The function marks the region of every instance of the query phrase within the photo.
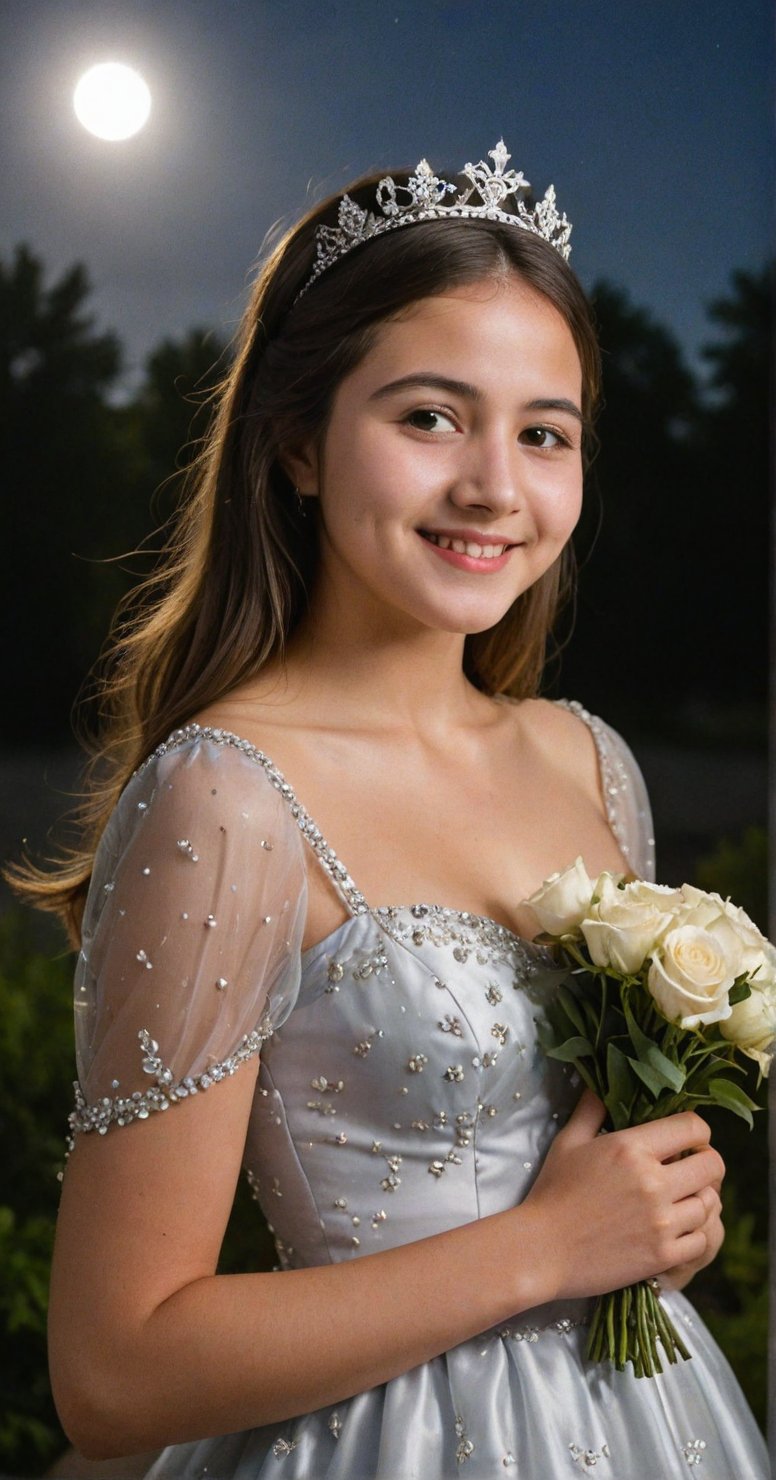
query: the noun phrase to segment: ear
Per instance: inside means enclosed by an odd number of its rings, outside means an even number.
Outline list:
[[[278,456],[279,463],[296,490],[303,496],[317,496],[319,475],[317,448],[311,443],[300,447],[280,449]]]

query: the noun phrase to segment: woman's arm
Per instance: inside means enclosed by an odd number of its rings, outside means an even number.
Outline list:
[[[78,1138],[66,1171],[53,1267],[50,1316],[51,1373],[57,1406],[70,1437],[87,1456],[107,1457],[277,1421],[345,1398],[406,1371],[516,1313],[551,1299],[595,1294],[703,1257],[707,1240],[702,1228],[723,1169],[701,1118],[691,1114],[599,1138],[604,1107],[588,1092],[552,1146],[532,1192],[520,1207],[402,1247],[323,1268],[221,1277],[214,1272],[234,1193],[255,1080],[255,1065],[245,1065],[229,1081],[142,1124]],[[668,1160],[694,1147],[696,1155]]]

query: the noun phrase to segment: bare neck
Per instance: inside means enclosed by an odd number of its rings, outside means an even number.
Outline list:
[[[287,713],[289,721],[340,729],[394,730],[430,737],[476,723],[490,707],[489,701],[475,689],[463,672],[463,635],[422,629],[411,635],[341,628],[334,634],[310,626],[294,635],[287,652],[285,663],[271,674],[272,689],[271,700]]]

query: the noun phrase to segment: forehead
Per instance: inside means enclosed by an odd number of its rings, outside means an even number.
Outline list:
[[[547,297],[514,275],[458,287],[413,303],[380,325],[371,347],[351,377],[363,385],[424,368],[483,384],[484,389],[504,381],[549,380],[564,386],[564,394],[580,391],[581,367],[574,339],[566,319]]]

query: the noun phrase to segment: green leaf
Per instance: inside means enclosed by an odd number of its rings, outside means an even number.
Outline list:
[[[656,1100],[666,1086],[664,1079],[653,1071],[649,1065],[629,1056],[627,1060],[631,1067]]]
[[[549,1057],[564,1062],[572,1062],[578,1058],[593,1056],[593,1047],[587,1038],[575,1035],[556,1047],[547,1050]]]
[[[694,1068],[690,1068],[684,1087],[685,1094],[692,1094],[705,1093],[712,1078],[720,1075],[721,1070],[725,1075],[746,1073],[746,1069],[741,1063],[727,1059],[711,1052]]]
[[[731,1006],[735,1005],[751,996],[751,988],[746,980],[737,980],[729,991],[728,998]]]
[[[630,1112],[635,1095],[635,1090],[629,1067],[628,1059],[611,1040],[607,1046],[607,1076],[608,1088],[604,1101],[616,1130],[629,1125]]]
[[[602,1009],[606,1006],[602,1002],[600,993],[596,993],[595,1001],[591,1000],[588,994],[583,994],[580,999],[580,1003],[586,1018],[588,1031],[592,1030],[596,1032],[602,1013]]]
[[[562,986],[558,989],[557,996],[558,1000],[566,1015],[580,1035],[587,1036],[587,1025],[585,1021],[575,994],[566,986]]]
[[[716,1078],[711,1080],[708,1087],[711,1098],[717,1105],[730,1110],[748,1123],[749,1127],[753,1128],[753,1120],[752,1111],[758,1108],[754,1101],[736,1084],[721,1078]]]
[[[666,1056],[654,1041],[645,1034],[636,1020],[629,1002],[624,998],[624,1009],[630,1037],[640,1063],[648,1067],[660,1081],[663,1087],[669,1087],[676,1092],[682,1089],[686,1076],[685,1071]]]

